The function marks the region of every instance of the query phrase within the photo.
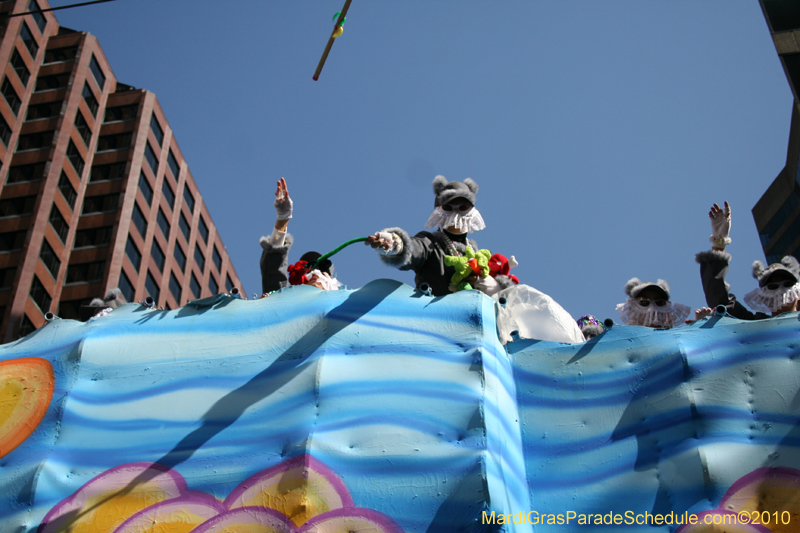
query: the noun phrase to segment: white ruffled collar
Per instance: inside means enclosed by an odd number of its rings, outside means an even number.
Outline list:
[[[653,327],[672,328],[683,324],[692,309],[685,305],[669,301],[663,306],[657,306],[652,303],[645,307],[640,305],[638,300],[629,298],[626,302],[618,304],[616,308],[620,313],[622,322],[628,325],[639,325]]]
[[[457,210],[449,211],[445,211],[440,205],[434,209],[427,222],[425,227],[429,229],[438,227],[444,229],[454,227],[461,232],[470,233],[484,229],[486,227],[483,219],[478,210],[474,206],[463,214]]]
[[[794,285],[787,288],[782,286],[775,290],[770,290],[765,286],[754,290],[748,293],[744,297],[744,301],[751,309],[767,313],[774,313],[786,305],[794,302],[800,299],[800,281]]]

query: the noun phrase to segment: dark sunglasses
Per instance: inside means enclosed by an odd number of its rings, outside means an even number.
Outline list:
[[[639,304],[643,307],[648,307],[652,301],[656,306],[661,307],[665,306],[668,300],[660,299],[653,300],[645,298],[637,300]]]
[[[773,291],[778,289],[781,287],[787,288],[791,287],[796,283],[788,280],[783,282],[778,282],[768,283],[766,286],[767,289]]]
[[[462,204],[455,206],[448,204],[444,204],[443,206],[442,204],[442,209],[449,212],[454,210],[454,206],[458,211],[465,212],[472,208],[472,206],[468,204]]]

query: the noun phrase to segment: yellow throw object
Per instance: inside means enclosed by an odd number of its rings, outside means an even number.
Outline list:
[[[336,38],[342,35],[343,31],[343,26],[338,26],[335,30],[332,35],[333,38]]]

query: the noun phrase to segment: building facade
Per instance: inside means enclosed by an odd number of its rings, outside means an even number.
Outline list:
[[[768,263],[778,262],[784,255],[793,255],[800,258],[800,166],[798,162],[800,155],[800,102],[798,98],[800,87],[800,3],[796,0],[759,0],[782,65],[794,97],[786,165],[754,207],[752,211],[764,252]]]
[[[95,36],[61,27],[52,12],[8,16],[50,8],[45,0],[13,0],[0,3],[0,64],[5,65],[0,88],[0,269],[0,329],[3,343],[14,340],[42,325],[48,310],[63,318],[77,318],[80,306],[118,286],[129,302],[152,296],[158,306],[171,310],[197,298],[240,287],[240,281],[155,94],[118,82]]]

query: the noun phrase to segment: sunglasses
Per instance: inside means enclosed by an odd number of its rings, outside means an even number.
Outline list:
[[[442,209],[449,212],[454,210],[454,208],[458,210],[458,211],[465,212],[472,208],[474,206],[467,204],[462,204],[455,206],[454,206],[450,204],[444,204],[443,206],[442,204]]]
[[[661,307],[665,306],[668,300],[660,299],[653,300],[651,299],[643,298],[636,301],[643,307],[648,307],[651,302],[656,306]]]
[[[783,282],[778,282],[768,283],[766,286],[767,289],[773,291],[777,290],[782,287],[789,288],[796,284],[795,282],[787,280]]]

